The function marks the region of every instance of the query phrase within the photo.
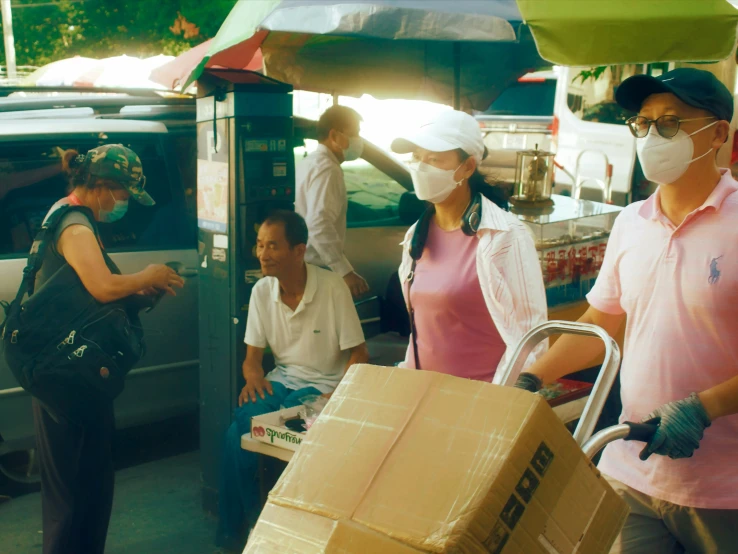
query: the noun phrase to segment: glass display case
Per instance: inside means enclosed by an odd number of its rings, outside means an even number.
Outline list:
[[[622,207],[584,200],[576,200],[562,195],[552,195],[553,207],[531,210],[523,209],[519,206],[512,207],[511,211],[533,231],[541,265],[549,307],[582,300],[591,289],[599,272],[604,256],[606,245],[615,220]]]

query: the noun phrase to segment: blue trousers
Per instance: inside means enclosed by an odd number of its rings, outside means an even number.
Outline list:
[[[260,415],[279,410],[281,406],[288,408],[301,405],[303,397],[322,394],[318,389],[311,387],[295,390],[289,389],[280,383],[272,382],[273,395],[269,395],[266,391],[264,400],[257,395],[256,402],[249,402],[235,410],[235,419],[230,426],[225,437],[219,489],[219,522],[216,542],[222,546],[230,546],[241,549],[245,543],[247,531],[255,525],[261,511],[260,490],[257,472],[259,454],[241,449],[241,435],[251,432],[251,418]]]

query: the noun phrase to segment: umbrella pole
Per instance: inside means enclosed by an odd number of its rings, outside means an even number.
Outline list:
[[[453,64],[454,72],[453,95],[453,108],[456,110],[460,110],[461,104],[461,44],[458,42],[453,42]]]

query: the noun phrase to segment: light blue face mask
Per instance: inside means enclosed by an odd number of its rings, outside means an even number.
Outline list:
[[[128,210],[128,200],[117,200],[109,189],[109,192],[114,201],[114,205],[112,210],[106,210],[101,207],[99,199],[98,198],[99,212],[99,218],[101,222],[108,223],[112,223],[118,221],[124,217]]]
[[[359,159],[363,153],[364,143],[362,137],[349,137],[349,143],[347,148],[343,149],[344,161],[353,161]]]

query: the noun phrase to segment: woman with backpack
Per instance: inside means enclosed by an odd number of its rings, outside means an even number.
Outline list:
[[[89,393],[83,395],[67,382],[54,383],[53,379],[46,382],[46,402],[33,397],[33,409],[41,483],[44,554],[103,554],[112,505],[114,476],[111,450],[114,422],[112,399],[100,394],[90,399]],[[52,207],[45,221],[56,211],[70,205],[89,209],[68,211],[58,222],[41,260],[42,264],[35,281],[35,294],[41,294],[46,283],[67,265],[73,269],[86,291],[101,305],[132,298],[175,293],[174,289],[183,286],[183,280],[175,271],[164,265],[152,265],[137,274],[122,275],[112,271],[96,231],[96,222],[114,222],[125,216],[130,199],[145,206],[154,206],[154,201],[144,189],[145,181],[140,160],[133,151],[121,145],[103,145],[77,157],[72,179],[73,192]],[[83,420],[75,416],[84,411]]]

